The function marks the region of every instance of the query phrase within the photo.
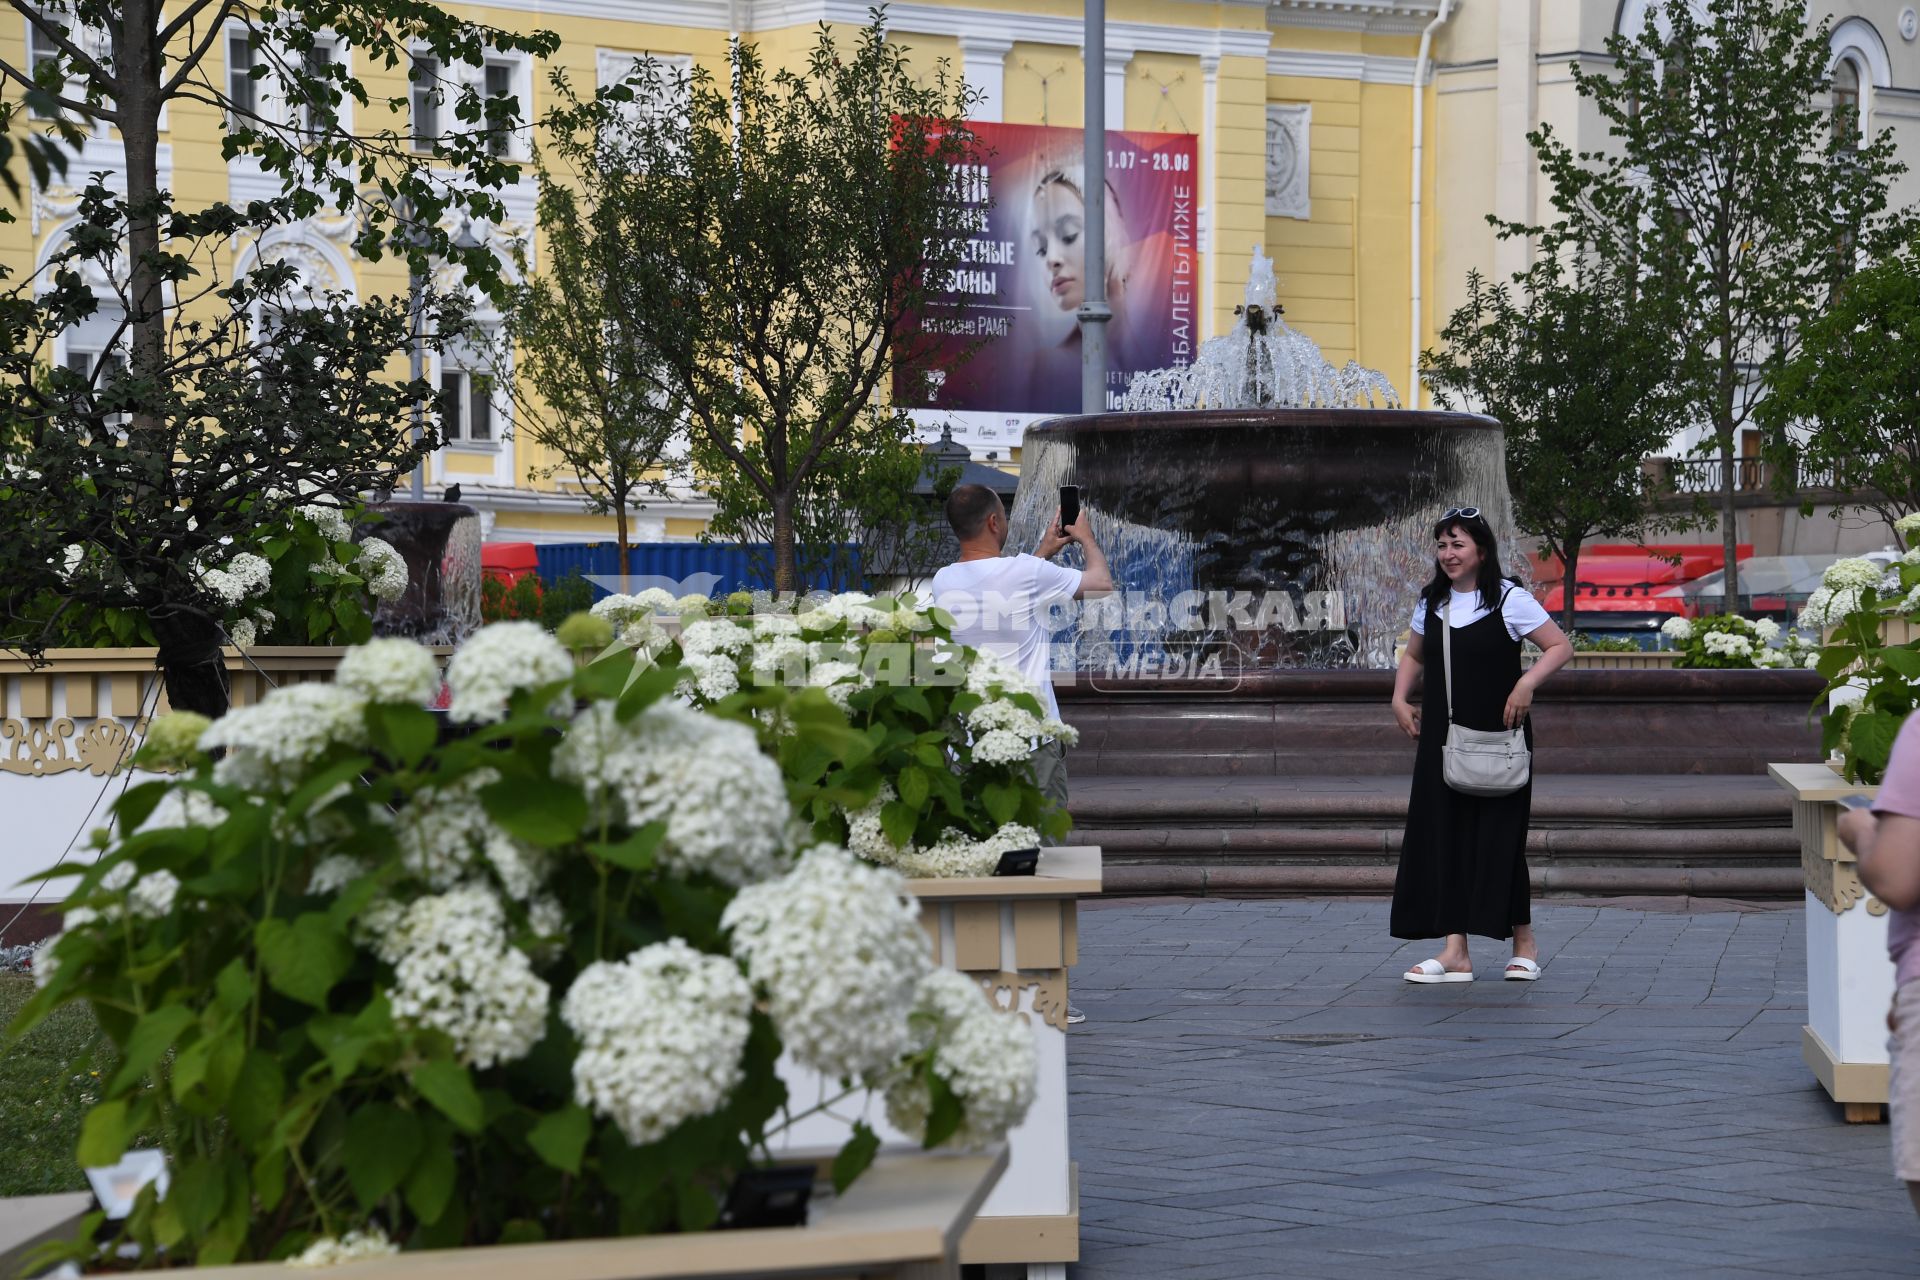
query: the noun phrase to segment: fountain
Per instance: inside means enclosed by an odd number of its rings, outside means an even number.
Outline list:
[[[1335,370],[1313,342],[1281,321],[1271,260],[1258,251],[1235,329],[1203,344],[1192,366],[1139,375],[1117,413],[1050,419],[1026,431],[1010,541],[1031,546],[1053,514],[1060,484],[1076,484],[1119,591],[1089,606],[1054,639],[1055,667],[1103,676],[1239,674],[1292,668],[1388,668],[1417,590],[1431,575],[1430,526],[1447,506],[1478,506],[1509,541],[1513,528],[1500,424],[1479,415],[1401,409],[1385,377],[1352,363]],[[1504,546],[1510,571],[1526,562]]]
[[[409,577],[408,589],[395,600],[379,602],[372,619],[375,635],[408,637],[429,645],[457,645],[481,625],[481,548],[483,537],[478,511],[462,503],[389,500],[370,508],[371,521],[362,527],[362,534],[381,537],[395,547],[406,561]]]

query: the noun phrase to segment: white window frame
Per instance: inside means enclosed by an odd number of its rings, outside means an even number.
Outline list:
[[[511,433],[510,404],[501,380],[511,376],[511,370],[502,375],[491,369],[478,367],[478,353],[465,357],[444,350],[433,355],[432,384],[436,398],[444,402],[446,380],[456,376],[462,381],[453,420],[444,422],[446,437],[443,449],[467,453],[490,453],[503,451]],[[474,438],[472,412],[479,389],[475,381],[479,378],[491,379],[484,398],[488,413],[489,432],[486,438]],[[497,341],[500,336],[500,321],[483,317],[474,323],[485,332],[484,341]]]
[[[415,154],[430,153],[440,137],[444,136],[448,109],[447,83],[453,79],[442,59],[430,49],[415,47],[409,50],[408,75],[408,147]],[[423,136],[420,130],[420,106],[422,98],[432,97],[434,115],[432,132]],[[413,73],[420,65],[431,61],[435,68],[432,79],[424,83],[414,78]]]
[[[41,9],[40,16],[63,28],[69,38],[96,57],[106,55],[109,36],[105,31],[80,29],[75,26],[73,12]],[[33,76],[36,64],[35,46],[47,39],[26,15],[22,14],[18,17],[22,28],[27,75]],[[86,79],[70,77],[62,87],[62,95],[77,101],[85,100],[87,87]],[[95,136],[106,137],[110,127],[105,121],[92,121],[88,127]],[[167,112],[163,107],[157,126],[162,132],[168,129]],[[47,118],[35,114],[34,119]]]
[[[627,79],[644,60],[651,59],[670,75],[690,76],[693,66],[693,55],[649,50],[633,50],[602,47],[596,50],[597,87],[604,89]],[[643,100],[637,96],[633,101],[619,105],[618,110],[624,116],[635,118],[687,110],[686,98]]]

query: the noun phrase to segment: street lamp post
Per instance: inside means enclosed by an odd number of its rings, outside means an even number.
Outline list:
[[[403,201],[394,210],[399,224],[392,240],[409,253],[408,290],[409,341],[409,378],[416,387],[425,376],[425,278],[413,265],[412,251],[425,248],[431,239],[415,221],[411,204]],[[411,409],[411,437],[417,449],[423,438],[426,404],[425,398],[416,393]],[[463,250],[476,248],[486,242],[473,233],[470,220],[464,220],[450,242],[453,248]],[[423,459],[413,470],[410,482],[410,499],[424,502],[425,463]]]
[[[1112,314],[1107,301],[1104,227],[1106,183],[1105,99],[1105,0],[1085,0],[1083,64],[1085,88],[1084,129],[1084,301],[1077,311],[1082,343],[1082,414],[1096,414],[1106,412],[1107,326]]]

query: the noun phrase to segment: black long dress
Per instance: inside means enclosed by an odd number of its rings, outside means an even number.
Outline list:
[[[1448,625],[1430,602],[1426,608],[1421,726],[1407,820],[1391,911],[1391,935],[1408,940],[1469,933],[1505,941],[1516,924],[1530,924],[1530,899],[1525,850],[1530,815],[1531,782],[1506,797],[1476,797],[1455,792],[1444,782],[1442,750],[1448,728],[1445,655],[1439,628]],[[1510,636],[1498,609],[1451,634],[1458,723],[1479,730],[1502,729],[1505,704],[1521,674],[1521,643]],[[1531,723],[1525,729],[1531,747]]]

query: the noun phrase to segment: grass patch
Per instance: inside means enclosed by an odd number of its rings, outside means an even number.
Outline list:
[[[17,1043],[0,1042],[0,1197],[85,1190],[87,1183],[75,1155],[82,1118],[99,1097],[103,1073],[112,1061],[111,1048],[85,1005],[71,1005],[58,1010]],[[0,973],[0,1034],[35,991],[31,977]]]

